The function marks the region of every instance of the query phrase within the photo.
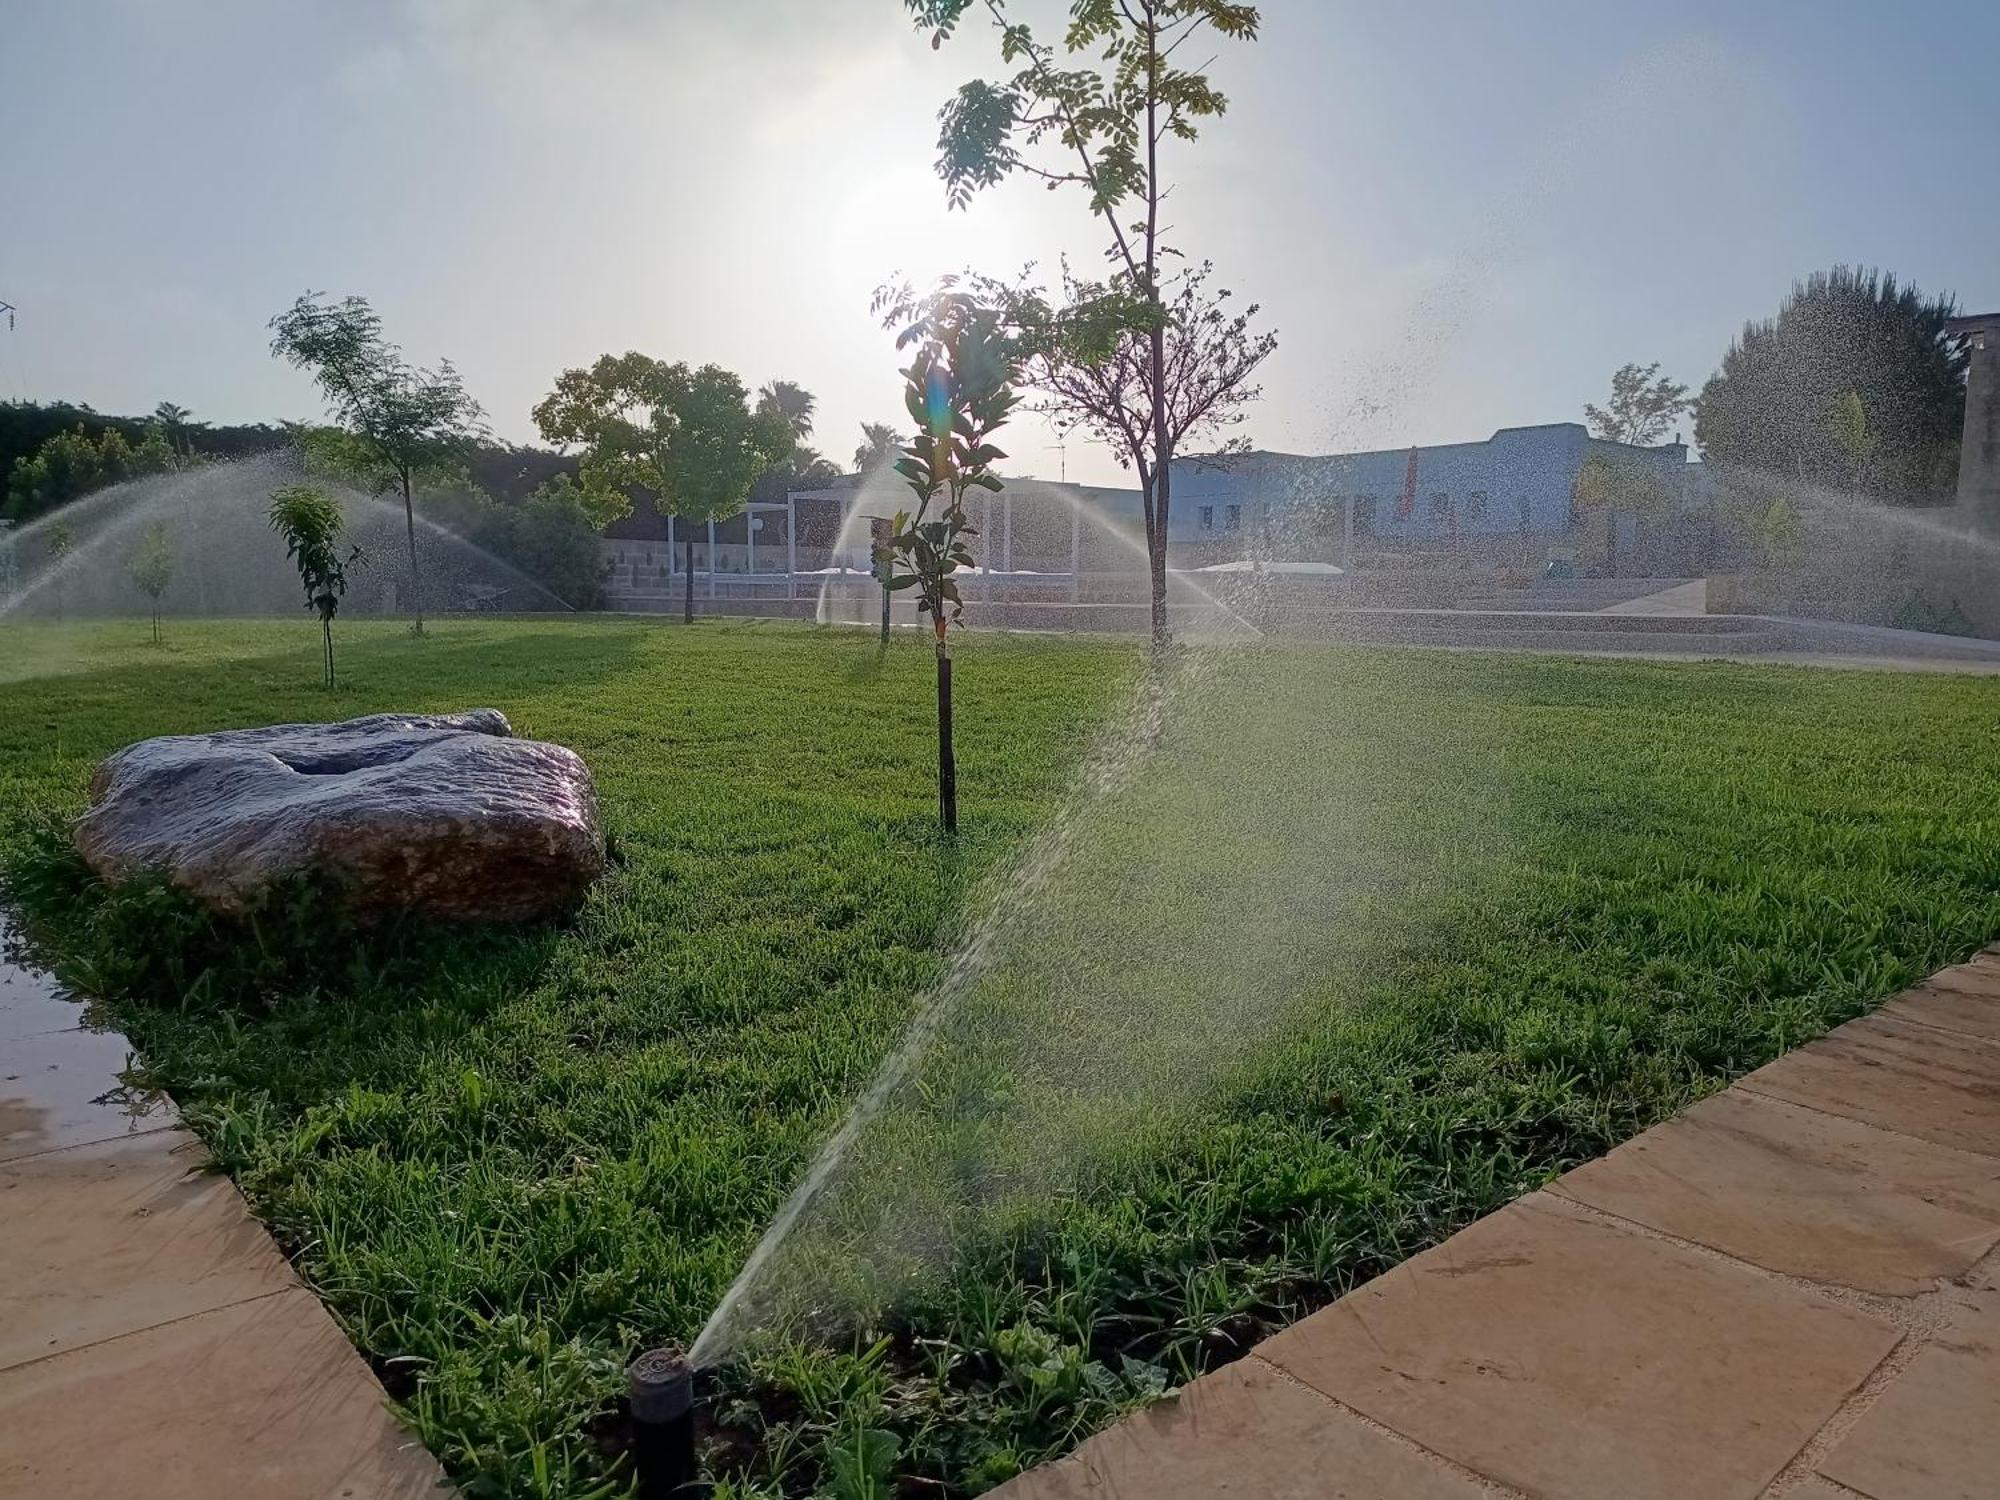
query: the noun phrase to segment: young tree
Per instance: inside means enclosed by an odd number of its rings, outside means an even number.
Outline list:
[[[1600,450],[1587,455],[1582,461],[1573,487],[1572,504],[1578,513],[1602,512],[1606,534],[1605,573],[1612,578],[1618,576],[1618,517],[1623,514],[1655,518],[1667,510],[1672,498],[1660,474],[1649,463],[1632,461],[1629,456],[1614,457]]]
[[[127,560],[127,572],[137,587],[150,598],[152,638],[154,645],[160,644],[160,599],[172,581],[175,568],[175,559],[170,532],[165,522],[156,522],[147,528],[139,545]]]
[[[64,585],[69,559],[74,549],[74,531],[66,521],[54,521],[49,525],[47,533],[47,551],[49,576],[55,604],[55,619],[62,622],[64,611]]]
[[[1660,375],[1658,362],[1644,366],[1627,362],[1612,375],[1612,393],[1606,408],[1587,402],[1584,410],[1591,433],[1601,439],[1639,446],[1657,445],[1670,435],[1679,419],[1691,406],[1686,387]]]
[[[856,448],[852,461],[852,471],[864,475],[878,468],[892,464],[901,452],[901,440],[892,423],[861,423],[863,440]]]
[[[741,380],[715,364],[693,370],[636,353],[601,357],[590,369],[566,369],[533,414],[545,441],[583,446],[578,486],[591,513],[609,522],[630,511],[629,488],[642,485],[658,496],[659,508],[684,523],[685,573],[684,623],[693,624],[693,526],[732,518],[741,510],[759,473],[786,460],[797,441],[791,420],[771,402],[753,411]]]
[[[270,526],[286,540],[287,556],[295,562],[309,607],[314,610],[322,626],[324,685],[329,691],[336,685],[332,624],[347,584],[346,569],[362,556],[360,547],[351,547],[343,559],[340,546],[346,522],[337,502],[309,484],[284,487],[273,494],[267,515]]]
[[[1858,468],[1834,421],[1849,392],[1860,405],[1872,437],[1862,493],[1893,503],[1935,499],[1953,492],[1964,417],[1966,351],[1947,329],[1956,307],[1951,296],[1928,298],[1890,275],[1840,265],[1795,284],[1774,318],[1748,324],[1702,392],[1696,407],[1696,432],[1706,459],[1721,465],[1840,489],[1855,483]]]
[[[975,534],[963,502],[969,489],[1001,490],[991,465],[1005,454],[990,441],[1019,400],[1011,387],[1014,351],[999,312],[949,288],[924,301],[916,321],[899,333],[898,348],[915,347],[911,365],[903,371],[906,405],[918,429],[895,466],[916,498],[916,510],[898,512],[876,560],[886,567],[890,591],[917,590],[919,612],[931,616],[936,661],[940,814],[947,835],[957,832],[957,804],[949,627],[961,617],[963,601],[952,575],[975,564],[965,539]]]
[[[1160,264],[1174,252],[1164,243],[1161,211],[1167,188],[1160,158],[1164,143],[1195,140],[1199,121],[1224,114],[1228,102],[1203,73],[1179,65],[1184,49],[1205,31],[1231,40],[1255,40],[1260,22],[1258,7],[1224,0],[1074,0],[1060,47],[1039,41],[1028,25],[1010,17],[1003,0],[982,0],[998,32],[1001,60],[1016,70],[1005,79],[969,81],[941,110],[938,169],[954,207],[1019,171],[1053,188],[1080,187],[1103,226],[1112,268],[1108,300],[1090,316],[1119,320],[1142,340],[1148,408],[1143,426],[1150,445],[1149,468],[1141,473],[1142,506],[1152,581],[1152,624],[1156,644],[1166,639],[1166,566],[1175,444],[1169,416],[1169,320]],[[948,38],[976,0],[906,0],[906,7],[937,48]],[[1078,63],[1094,53],[1100,66]]]
[[[1061,302],[1052,306],[1039,291],[980,280],[974,293],[1005,308],[1021,345],[1021,381],[1044,394],[1039,409],[1064,431],[1079,429],[1110,447],[1122,466],[1134,469],[1145,493],[1157,480],[1157,436],[1163,423],[1171,451],[1213,441],[1222,452],[1238,446],[1221,435],[1244,420],[1245,408],[1262,394],[1250,378],[1276,348],[1276,334],[1251,329],[1259,306],[1231,309],[1229,290],[1208,290],[1210,263],[1180,269],[1166,279],[1163,386],[1156,387],[1147,312],[1122,306],[1116,288],[1078,280],[1064,265]],[[1164,601],[1164,546],[1149,550],[1157,601]]]
[[[375,465],[379,488],[400,488],[405,511],[415,632],[423,631],[422,583],[414,529],[412,477],[426,465],[456,454],[485,431],[481,411],[448,359],[432,370],[414,367],[382,335],[380,319],[365,299],[352,295],[334,303],[310,291],[271,321],[273,354],[312,375],[335,418],[362,443]]]

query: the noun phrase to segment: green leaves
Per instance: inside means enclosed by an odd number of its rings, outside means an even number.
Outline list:
[[[739,512],[759,474],[790,459],[802,426],[809,428],[813,396],[792,382],[771,382],[753,405],[739,376],[714,364],[693,368],[629,351],[621,356],[603,355],[588,369],[574,368],[560,373],[550,394],[532,410],[544,439],[560,445],[582,445],[580,500],[599,527],[630,512],[632,488],[649,488],[659,497],[661,509],[689,522],[727,519]]]
[[[893,466],[917,499],[916,512],[899,512],[875,560],[887,570],[890,591],[920,590],[919,612],[930,614],[941,650],[948,624],[960,615],[963,601],[952,576],[958,569],[976,566],[965,539],[977,534],[962,504],[968,490],[1000,491],[1005,485],[990,468],[1005,452],[989,440],[1013,408],[1014,338],[999,310],[958,289],[949,279],[921,301],[905,289],[876,297],[887,326],[903,325],[897,344],[916,348],[910,364],[903,372],[905,406],[919,430]]]

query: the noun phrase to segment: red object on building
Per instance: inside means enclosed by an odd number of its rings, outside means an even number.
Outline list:
[[[1416,501],[1418,480],[1418,449],[1413,446],[1409,451],[1404,485],[1394,514],[1401,520],[1414,516]]]

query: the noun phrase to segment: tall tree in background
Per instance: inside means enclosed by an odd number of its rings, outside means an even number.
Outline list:
[[[632,487],[649,488],[658,498],[659,509],[684,522],[685,570],[684,623],[693,624],[693,528],[698,524],[729,519],[740,512],[758,475],[786,461],[797,443],[793,421],[772,401],[752,409],[745,386],[735,374],[712,364],[694,370],[630,351],[622,356],[603,356],[588,369],[574,368],[561,373],[551,394],[532,410],[545,441],[582,447],[578,491],[600,526],[629,512]]]
[[[1660,375],[1657,361],[1644,366],[1628,362],[1612,374],[1612,394],[1605,408],[1586,402],[1585,413],[1591,433],[1600,439],[1639,446],[1655,446],[1667,439],[1691,405],[1687,387]]]
[[[170,447],[179,458],[186,459],[193,456],[192,432],[206,424],[194,422],[190,410],[170,401],[160,401],[151,415],[153,421],[161,428]]]
[[[950,628],[961,616],[963,603],[953,575],[975,564],[965,540],[975,534],[963,502],[972,488],[997,491],[1003,487],[991,466],[1005,455],[991,440],[1019,399],[1012,390],[1013,352],[1000,312],[948,287],[911,309],[890,307],[891,325],[913,312],[916,320],[898,334],[898,348],[913,347],[912,364],[904,370],[905,400],[917,432],[894,466],[916,498],[915,510],[899,511],[877,556],[891,591],[916,590],[919,612],[931,617],[936,665],[940,817],[946,834],[957,832],[957,809]]]
[[[863,441],[855,448],[852,460],[852,471],[864,475],[880,467],[894,463],[901,451],[901,440],[893,425],[885,423],[864,423],[861,427]]]
[[[1020,172],[1055,188],[1081,188],[1107,236],[1109,300],[1099,312],[1125,321],[1142,339],[1148,392],[1149,473],[1142,473],[1142,505],[1152,581],[1152,621],[1155,644],[1165,641],[1171,463],[1176,453],[1168,409],[1168,319],[1160,265],[1173,251],[1164,243],[1161,210],[1167,187],[1159,157],[1163,143],[1196,139],[1198,121],[1222,115],[1228,103],[1203,74],[1179,64],[1203,31],[1234,40],[1254,40],[1260,21],[1257,6],[1220,0],[1074,0],[1061,44],[1043,43],[998,0],[981,0],[997,30],[1001,60],[1016,71],[1002,79],[966,83],[941,111],[939,171],[954,207],[966,205],[973,193]],[[935,48],[947,40],[976,0],[904,0]]]
[[[1838,265],[1795,284],[1773,318],[1747,324],[1696,402],[1696,433],[1707,460],[1780,478],[1849,489],[1880,500],[1909,504],[1952,494],[1964,414],[1966,353],[1945,331],[1956,305],[1951,296],[1928,298],[1890,274]],[[1857,463],[1853,418],[1857,408],[1865,419],[1866,463]]]
[[[365,299],[352,295],[333,303],[310,291],[271,321],[273,354],[312,375],[336,420],[359,440],[378,467],[380,488],[399,488],[405,510],[414,630],[423,632],[422,584],[415,536],[411,479],[420,469],[461,452],[485,432],[481,411],[448,359],[433,370],[411,366],[383,336],[380,319]]]
[[[793,436],[792,446],[785,461],[766,469],[753,486],[752,500],[782,502],[792,490],[825,488],[841,475],[839,469],[810,446],[816,400],[812,393],[793,381],[775,380],[758,389],[756,408],[760,415],[785,422]]]

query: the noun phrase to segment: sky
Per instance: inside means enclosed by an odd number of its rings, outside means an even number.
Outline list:
[[[534,440],[530,410],[563,368],[627,349],[802,383],[818,395],[817,446],[844,463],[865,420],[901,421],[897,355],[868,305],[885,280],[1096,261],[1103,237],[1075,193],[1011,182],[953,213],[933,170],[937,108],[962,80],[1001,71],[991,30],[973,20],[935,52],[890,0],[0,0],[0,298],[20,309],[12,333],[0,326],[0,398],[68,399],[127,413],[170,399],[215,422],[316,416],[314,389],[269,355],[266,321],[305,289],[366,295],[413,360],[453,359],[503,439]],[[1615,0],[1268,0],[1256,43],[1216,42],[1211,73],[1231,109],[1168,154],[1170,237],[1279,335],[1242,434],[1259,446],[1307,453],[1483,438],[1498,427],[1578,419],[1624,361],[1648,362],[1698,388],[1747,318],[1769,316],[1796,277],[1839,261],[1879,265],[1980,313],[2000,306],[2000,99],[1984,60],[2000,55],[2000,4],[1934,0],[1917,13],[1890,0],[1685,0],[1670,6]],[[1112,484],[1121,474],[1111,455],[1027,416],[1010,431],[1008,471]],[[1060,18],[1060,0],[1012,0],[1029,19]]]

